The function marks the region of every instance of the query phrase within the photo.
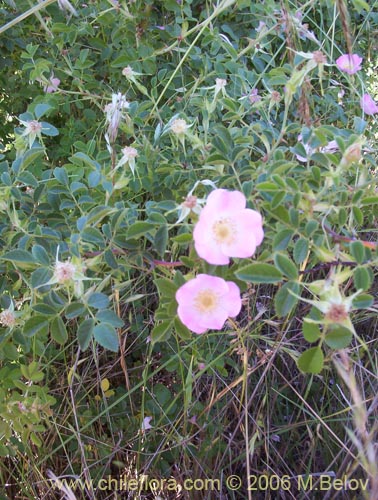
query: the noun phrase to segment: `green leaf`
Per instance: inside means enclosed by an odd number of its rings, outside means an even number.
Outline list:
[[[361,204],[364,205],[369,205],[369,206],[374,204],[378,204],[378,196],[368,196],[370,197],[366,197],[361,200]]]
[[[289,211],[283,206],[281,205],[272,210],[272,215],[278,220],[282,222],[286,225],[290,225]]]
[[[321,332],[319,327],[317,324],[309,322],[306,321],[305,317],[303,322],[302,329],[303,335],[305,339],[305,340],[311,343],[316,342],[321,336]]]
[[[359,265],[360,264],[365,260],[365,249],[363,243],[359,241],[354,241],[350,243],[350,250],[351,254]]]
[[[142,221],[139,221],[130,226],[127,231],[126,236],[127,239],[133,239],[138,238],[144,235],[150,231],[155,228],[154,224]]]
[[[65,311],[65,315],[67,319],[71,319],[84,315],[87,311],[87,310],[84,304],[77,302],[73,302],[66,307]]]
[[[178,287],[173,281],[166,278],[159,278],[154,280],[154,282],[158,290],[161,297],[167,298],[171,299],[174,298]]]
[[[38,185],[38,180],[36,179],[34,175],[27,171],[22,171],[17,177],[17,181],[18,181],[26,185],[26,186],[30,186],[34,188],[37,188],[39,184]]]
[[[159,324],[154,327],[151,333],[151,341],[154,343],[168,340],[171,334],[172,327],[172,323],[174,323],[170,320],[165,320],[167,321],[163,321]]]
[[[362,225],[363,223],[364,217],[363,213],[359,207],[353,205],[352,210],[354,218],[358,225]]]
[[[297,264],[301,264],[306,259],[308,252],[309,247],[309,243],[307,239],[303,238],[299,238],[296,242],[294,246],[293,256],[294,260]]]
[[[286,229],[282,230],[276,234],[273,240],[273,249],[274,251],[278,251],[285,250],[289,244],[294,233],[294,231],[290,229]]]
[[[366,12],[368,12],[370,11],[370,7],[368,3],[364,0],[351,0],[354,7],[357,11],[359,14],[362,10],[366,10]]]
[[[372,282],[372,278],[368,270],[364,267],[359,266],[354,269],[353,275],[354,283],[356,290],[360,290],[360,289],[364,291],[368,290],[371,286]]]
[[[100,164],[92,159],[86,154],[82,152],[76,152],[71,158],[70,156],[70,160],[77,159],[81,160],[82,162],[93,169],[97,170],[101,169],[101,168]],[[76,163],[78,162],[73,162]]]
[[[13,162],[12,166],[12,170],[16,173],[20,172],[21,170],[25,170],[26,168],[38,158],[42,156],[45,152],[44,148],[36,147],[35,149],[34,147],[26,151],[22,157],[18,158]]]
[[[180,244],[186,244],[191,242],[193,238],[191,234],[189,233],[183,233],[171,238],[172,240],[173,241]]]
[[[255,264],[250,264],[239,269],[234,275],[240,280],[254,283],[277,283],[282,281],[282,275],[278,269],[274,266],[270,264],[260,263],[253,263]]]
[[[111,67],[118,68],[124,68],[124,67],[129,65],[130,63],[130,56],[127,54],[123,54],[119,56],[110,64]]]
[[[88,186],[92,188],[96,187],[100,182],[102,177],[101,172],[96,170],[89,173],[88,178]]]
[[[291,223],[292,226],[297,227],[299,226],[299,210],[298,210],[293,207],[292,206],[289,210],[289,214]]]
[[[108,206],[100,205],[101,206],[97,206],[90,211],[87,215],[87,225],[90,226],[96,226],[101,220],[107,216],[109,216],[117,211],[117,209]]]
[[[30,437],[31,442],[37,447],[40,448],[42,447],[43,443],[41,439],[36,433],[32,432],[31,432],[29,437]]]
[[[66,171],[64,167],[56,167],[55,169],[54,167],[53,173],[54,177],[62,184],[66,186],[70,185],[69,184],[69,179]]]
[[[24,378],[31,381],[36,382],[43,380],[44,376],[43,372],[39,369],[39,365],[36,361],[32,361],[29,365],[20,365],[20,370]]]
[[[45,115],[52,107],[48,104],[44,103],[41,103],[37,104],[34,110],[34,113],[38,121],[43,115]]]
[[[300,290],[299,284],[295,282],[287,282],[279,289],[275,296],[274,303],[276,312],[279,317],[287,316],[292,310],[296,305],[299,299],[290,293],[289,289],[298,295]]]
[[[167,224],[163,224],[157,231],[155,235],[154,242],[155,247],[158,253],[161,257],[163,257],[166,250],[168,239],[168,228]]]
[[[274,195],[271,201],[271,205],[272,209],[274,209],[278,207],[284,199],[286,195],[286,192],[282,190],[280,190]]]
[[[112,269],[116,269],[118,268],[118,264],[111,250],[106,250],[104,253],[104,259],[107,265]]]
[[[31,279],[31,284],[32,288],[36,288],[38,287],[41,289],[38,291],[43,291],[42,285],[46,283],[51,279],[53,272],[48,268],[41,267],[32,272]]]
[[[298,271],[296,266],[286,255],[278,253],[277,252],[274,256],[274,261],[277,268],[286,276],[290,279],[294,280],[298,278]]]
[[[266,181],[267,182],[263,182],[256,185],[256,189],[263,192],[269,192],[281,190],[281,187],[276,184],[272,182]]]
[[[45,316],[37,315],[31,318],[25,322],[23,329],[23,333],[26,337],[30,337],[29,338],[34,336],[38,333],[45,330],[47,331],[48,324],[48,320]]]
[[[49,265],[50,263],[50,258],[44,247],[40,245],[34,245],[32,248],[32,254],[35,260],[39,263],[43,265]]]
[[[348,217],[348,213],[344,207],[341,207],[338,214],[338,221],[340,226],[344,226],[344,225],[346,222]]]
[[[306,223],[305,230],[307,236],[310,237],[312,236],[314,232],[318,229],[319,225],[317,221],[315,220],[311,220]]]
[[[182,262],[183,266],[190,268],[193,268],[195,265],[195,260],[191,258],[185,257],[187,256],[180,256],[180,262]]]
[[[11,449],[6,446],[2,444],[0,444],[0,457],[7,457],[11,456]],[[3,497],[3,500],[9,500],[5,497]]]
[[[100,292],[93,292],[89,297],[87,301],[88,306],[98,309],[105,309],[109,304],[109,300],[108,296]]]
[[[50,326],[50,330],[52,338],[59,344],[62,345],[66,343],[68,339],[68,336],[65,324],[60,316],[56,316],[53,320]]]
[[[89,318],[81,322],[78,329],[77,334],[79,345],[82,351],[84,351],[88,348],[93,335],[93,331],[95,323],[93,319]]]
[[[99,247],[103,247],[105,246],[105,242],[102,233],[96,228],[91,227],[87,227],[81,232],[81,236],[82,240],[88,242],[93,243],[99,246]]]
[[[189,329],[184,325],[183,325],[181,321],[176,317],[174,321],[174,327],[177,334],[182,340],[186,341],[191,339],[193,335]]]
[[[347,328],[341,325],[330,326],[326,334],[324,341],[330,348],[335,349],[342,349],[348,346],[351,341],[353,336],[353,332]]]
[[[57,309],[53,307],[50,305],[43,303],[38,303],[34,305],[33,304],[32,308],[34,311],[40,314],[47,316],[55,316],[57,313]]]
[[[117,332],[113,326],[107,323],[100,323],[94,327],[93,331],[93,335],[97,342],[103,347],[114,352],[118,352],[119,346],[119,341]]]
[[[49,123],[47,122],[43,122],[43,121],[41,122],[42,128],[42,132],[44,135],[51,136],[51,137],[59,135],[59,133],[58,129]]]
[[[118,316],[114,311],[106,309],[107,310],[102,310],[97,313],[96,316],[96,320],[110,324],[116,328],[120,328],[124,325],[124,321],[120,318]]]
[[[1,260],[5,260],[13,262],[17,264],[31,264],[35,265],[36,264],[35,259],[32,254],[29,251],[18,249],[7,252],[2,257],[1,255]]]
[[[353,300],[352,304],[354,309],[364,309],[369,308],[373,305],[374,301],[374,297],[372,295],[368,294],[361,294],[356,297]]]
[[[323,367],[324,363],[324,356],[322,351],[320,347],[316,346],[309,349],[303,352],[298,359],[297,362],[298,367],[302,372],[316,374],[320,373]]]
[[[230,133],[228,129],[222,125],[218,124],[214,126],[213,131],[215,135],[213,141],[213,145],[222,153],[227,157],[232,150],[234,146],[233,140]]]

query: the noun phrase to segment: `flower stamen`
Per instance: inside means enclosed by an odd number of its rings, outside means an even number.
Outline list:
[[[218,305],[218,298],[216,293],[209,289],[204,289],[198,293],[195,299],[194,303],[197,310],[202,313],[210,313],[216,309]]]
[[[326,319],[335,323],[339,323],[342,322],[348,318],[348,313],[346,309],[344,304],[331,304],[331,305],[325,316]]]
[[[230,244],[235,241],[236,233],[236,229],[235,225],[231,220],[227,218],[223,218],[218,220],[214,223],[212,228],[215,239],[218,244]]]

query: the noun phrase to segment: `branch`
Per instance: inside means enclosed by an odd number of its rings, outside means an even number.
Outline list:
[[[324,229],[328,232],[327,233],[331,235],[335,242],[345,242],[349,243],[354,241],[358,241],[362,243],[364,247],[374,250],[378,248],[378,243],[376,242],[372,242],[364,240],[362,240],[341,235],[332,230],[328,225],[329,224],[323,224]]]

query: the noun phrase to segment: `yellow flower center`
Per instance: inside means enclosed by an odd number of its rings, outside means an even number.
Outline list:
[[[212,228],[215,239],[218,244],[230,244],[234,242],[236,235],[236,231],[235,224],[229,219],[220,219],[214,223]]]
[[[198,311],[202,313],[208,313],[213,311],[217,307],[218,303],[218,298],[216,293],[209,289],[201,290],[197,295],[195,299],[195,306]]]

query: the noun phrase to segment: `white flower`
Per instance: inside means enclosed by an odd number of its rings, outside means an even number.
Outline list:
[[[106,114],[106,123],[108,124],[108,128],[105,137],[106,141],[108,145],[108,149],[111,153],[111,145],[115,142],[118,132],[120,122],[124,115],[124,110],[129,108],[130,104],[126,99],[126,96],[120,93],[114,94],[112,96],[112,102],[106,105],[104,110]]]
[[[81,298],[84,292],[84,286],[83,281],[96,281],[101,279],[95,277],[87,278],[84,274],[86,270],[86,264],[79,258],[75,256],[73,258],[74,263],[69,259],[63,262],[58,259],[59,251],[59,245],[57,248],[53,275],[50,280],[37,286],[36,289],[47,286],[57,284],[69,286],[73,286],[75,296]]]
[[[123,156],[122,157],[116,166],[116,169],[126,164],[128,164],[134,176],[135,168],[135,159],[138,155],[138,151],[133,147],[128,146],[124,148],[123,147],[122,152]]]
[[[206,202],[206,198],[199,198],[193,195],[194,191],[199,184],[210,185],[214,189],[216,189],[216,185],[211,181],[207,179],[201,181],[197,181],[193,187],[189,192],[183,203],[180,204],[177,209],[179,210],[179,215],[178,219],[176,223],[177,224],[181,222],[192,212],[199,215],[202,209],[202,205]]]
[[[176,118],[171,122],[170,126],[170,130],[176,135],[181,136],[185,134],[188,128],[188,124],[185,120],[180,118]]]
[[[338,283],[329,279],[328,280],[316,282],[313,287],[316,292],[322,298],[319,300],[312,300],[301,297],[289,290],[292,295],[305,302],[312,305],[324,314],[324,318],[319,321],[309,318],[305,318],[305,322],[323,324],[325,325],[341,324],[355,334],[355,331],[349,315],[349,311],[353,310],[353,300],[362,293],[362,289],[347,297],[340,292]]]
[[[6,309],[0,313],[0,324],[6,327],[13,327],[16,323],[16,317],[14,312],[10,309]]]
[[[54,273],[54,277],[57,283],[64,284],[74,279],[75,274],[77,270],[75,265],[70,262],[69,260],[64,262],[57,260],[55,264]]]
[[[128,66],[124,68],[123,67],[122,74],[124,76],[131,81],[135,82],[135,77],[141,75],[141,73],[136,72],[130,67],[132,66]]]
[[[126,78],[129,78],[135,75],[134,71],[133,70],[130,66],[126,66],[128,67],[123,68],[122,73]]]
[[[177,222],[178,223],[182,222],[191,212],[196,213],[198,216],[202,208],[202,205],[205,201],[205,199],[200,199],[195,196],[191,195],[188,195],[183,203],[178,207],[179,211],[179,216]]]
[[[138,154],[137,150],[133,147],[130,147],[128,146],[123,149],[122,148],[123,157],[128,161],[131,159],[133,159],[138,156]]]
[[[41,123],[36,120],[26,121],[20,120],[21,124],[25,127],[25,129],[21,135],[27,137],[28,139],[29,144],[29,148],[31,148],[36,138],[37,137],[41,139],[42,123]]]
[[[227,84],[227,80],[225,79],[220,78],[216,78],[216,82],[215,86],[214,97],[218,95],[219,92],[222,92],[222,95],[225,95],[225,87]]]

